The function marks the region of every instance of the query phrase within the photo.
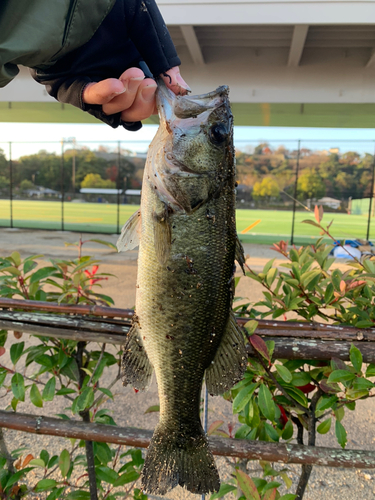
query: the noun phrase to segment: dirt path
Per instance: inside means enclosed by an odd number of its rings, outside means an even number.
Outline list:
[[[375,498],[375,471],[361,471],[321,468],[316,467],[313,471],[308,492],[304,495],[306,500],[367,500]],[[103,293],[110,295],[115,301],[116,307],[129,308],[134,307],[137,264],[137,251],[118,254],[110,251],[106,247],[90,242],[83,246],[83,255],[90,255],[102,260],[100,271],[114,274],[118,278],[110,278],[103,286]],[[0,229],[0,256],[6,256],[16,249],[24,257],[34,254],[44,254],[44,260],[51,258],[75,258],[77,254],[76,248],[71,246],[65,247],[64,242],[74,243],[79,237],[78,233]],[[117,395],[116,406],[110,403],[105,406],[115,411],[117,424],[153,429],[157,423],[158,415],[154,413],[144,415],[147,408],[158,403],[157,389],[155,380],[148,392],[135,394],[132,389],[117,383],[114,391]],[[358,404],[356,412],[347,412],[344,423],[348,433],[348,448],[358,448],[375,450],[375,411],[373,399]],[[6,439],[13,442],[11,447],[26,446],[35,451],[45,448],[51,453],[57,453],[66,446],[66,440],[46,436],[42,437],[6,431]],[[250,255],[248,263],[253,269],[259,271],[270,258],[278,257],[275,262],[279,265],[283,263],[284,259],[266,246],[246,244],[245,253]],[[236,423],[236,417],[232,415],[231,405],[218,396],[209,400],[209,423],[218,420]],[[262,297],[260,285],[248,278],[243,278],[238,286],[237,295],[248,298],[253,303]],[[64,407],[63,400],[58,406],[55,401],[46,404],[42,410],[28,403],[19,404],[18,411],[39,414],[52,415],[62,412]],[[339,448],[332,431],[327,436],[318,436],[318,445]],[[198,498],[179,487],[166,496],[171,499]],[[228,479],[231,469],[223,458],[217,460],[222,480]],[[97,238],[115,243],[118,235],[99,235],[83,235],[84,239]],[[300,468],[296,466],[290,466],[291,476],[295,480]],[[28,336],[24,335],[25,341],[32,342]],[[250,467],[259,468],[255,461]],[[7,407],[4,399],[1,408]],[[6,364],[6,355],[1,359]],[[111,374],[107,374],[108,382]]]

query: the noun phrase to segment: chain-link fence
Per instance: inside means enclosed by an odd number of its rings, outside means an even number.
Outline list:
[[[236,140],[237,185],[237,229],[244,241],[271,243],[282,239],[299,244],[312,242],[320,236],[318,228],[301,222],[312,217],[315,205],[323,205],[326,223],[333,219],[332,234],[339,239],[375,239],[375,230],[372,223],[375,209],[373,201],[374,187],[374,159],[375,141],[327,141],[323,139],[314,141],[284,140],[262,141]],[[84,232],[119,233],[123,225],[139,204],[148,142],[83,142],[70,138],[54,142],[22,142],[0,143],[0,227],[66,230]]]

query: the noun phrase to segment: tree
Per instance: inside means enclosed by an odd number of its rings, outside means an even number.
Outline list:
[[[35,187],[35,185],[30,181],[26,179],[25,179],[23,180],[22,180],[19,187],[21,192],[25,192],[31,189],[34,189]]]
[[[316,169],[306,169],[301,175],[298,180],[297,188],[299,197],[303,199],[315,199],[324,196],[325,192],[325,186],[321,178]]]
[[[81,187],[84,188],[115,188],[116,186],[115,182],[110,180],[111,179],[106,180],[102,178],[99,174],[93,174],[91,173],[86,175],[84,179],[81,183]]]
[[[253,189],[253,195],[254,199],[264,198],[269,201],[271,198],[275,198],[279,196],[279,187],[277,182],[271,177],[266,177],[260,182],[255,182]]]

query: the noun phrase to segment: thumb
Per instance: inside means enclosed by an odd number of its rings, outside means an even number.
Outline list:
[[[171,90],[177,95],[185,95],[192,91],[188,85],[181,76],[180,71],[177,65],[161,75],[167,87]]]
[[[113,78],[111,78],[95,83],[93,82],[88,84],[84,89],[82,96],[83,102],[87,104],[94,104],[98,105],[105,104],[112,100],[115,97],[125,92],[126,89],[121,81]]]

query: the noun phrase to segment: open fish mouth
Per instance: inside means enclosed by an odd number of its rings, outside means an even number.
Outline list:
[[[194,119],[199,116],[199,122],[204,121],[204,117],[200,116],[204,113],[208,116],[212,111],[225,103],[228,100],[229,86],[221,86],[211,92],[204,94],[192,96],[176,96],[165,84],[161,78],[158,82],[158,89],[156,95],[156,100],[161,122],[165,122],[166,127],[172,123],[180,120]]]

